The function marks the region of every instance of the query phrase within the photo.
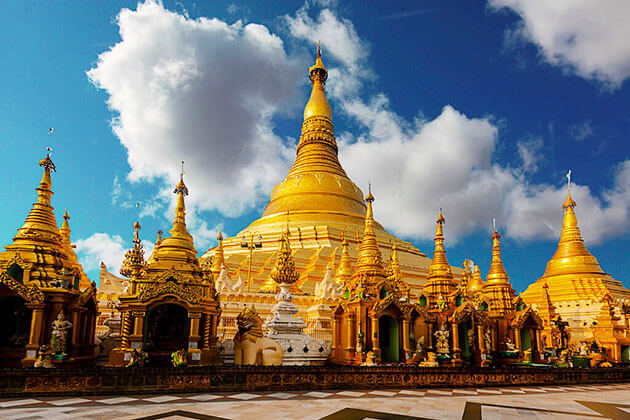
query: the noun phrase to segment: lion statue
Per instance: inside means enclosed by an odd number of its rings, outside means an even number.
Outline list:
[[[256,308],[246,308],[236,317],[238,330],[234,337],[234,365],[261,365],[266,366],[281,365],[283,358],[283,349],[277,342],[269,338],[263,337],[262,328],[262,321],[255,309]]]

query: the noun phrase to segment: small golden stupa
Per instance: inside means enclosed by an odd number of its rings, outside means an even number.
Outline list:
[[[91,364],[95,361],[94,348],[96,316],[96,287],[85,275],[71,244],[68,212],[66,211],[61,228],[57,226],[51,200],[53,194],[51,172],[56,172],[56,168],[49,154],[38,163],[44,170],[37,192],[37,200],[11,244],[5,246],[5,252],[0,253],[0,307],[3,321],[7,326],[6,331],[14,331],[10,338],[3,337],[0,346],[0,367],[34,366],[41,344],[62,349],[54,362],[59,365],[73,366]],[[52,338],[55,322],[58,322],[61,340]],[[56,340],[56,346],[51,345]]]
[[[569,181],[567,198],[562,207],[564,211],[563,225],[557,250],[548,263],[544,275],[528,287],[521,296],[524,301],[539,308],[545,308],[544,313],[560,316],[563,321],[568,323],[571,343],[576,344],[595,341],[609,349],[613,360],[623,360],[630,361],[630,338],[627,334],[627,316],[624,309],[630,307],[630,291],[623,286],[621,282],[604,272],[596,258],[587,249],[581,236],[575,212],[576,202],[572,199]],[[544,333],[546,344],[552,344],[555,319],[543,319],[545,324]]]

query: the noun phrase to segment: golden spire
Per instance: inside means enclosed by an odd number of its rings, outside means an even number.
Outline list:
[[[483,280],[481,276],[480,270],[478,265],[475,265],[474,268],[472,278],[467,286],[467,291],[472,294],[474,294],[482,290],[484,286]]]
[[[148,260],[147,259],[147,264],[153,263],[156,259],[159,247],[162,241],[162,237],[163,231],[158,229],[157,233],[158,235],[152,252]]]
[[[273,280],[279,284],[293,284],[298,280],[299,275],[295,269],[295,263],[293,259],[288,237],[288,228],[287,232],[283,233],[281,238],[280,245],[275,264],[271,271],[270,276]]]
[[[334,280],[339,284],[345,283],[346,280],[351,277],[352,273],[352,263],[351,258],[348,251],[348,242],[345,236],[345,228],[343,232],[342,230],[341,239],[342,239],[341,244],[342,249],[341,254],[340,261],[334,276]]]
[[[185,203],[184,198],[188,193],[188,189],[183,180],[184,171],[182,170],[179,181],[174,190],[177,195],[177,200],[175,210],[175,216],[172,229],[169,232],[172,236],[162,239],[155,257],[156,260],[163,260],[184,263],[189,263],[194,262],[194,266],[198,266],[197,252],[194,246],[193,239],[186,227],[185,214]]]
[[[68,222],[70,218],[67,208],[66,208],[63,216],[63,220],[61,228],[58,229],[62,236],[64,245],[68,248],[71,247],[71,240],[70,238],[71,230]]]
[[[223,236],[220,228],[217,238],[218,244],[215,250],[212,262],[211,273],[216,276],[221,272],[221,266],[225,265],[223,245]]]
[[[453,275],[445,254],[444,245],[443,224],[445,223],[445,219],[442,214],[442,209],[440,209],[438,217],[436,221],[437,225],[436,230],[436,234],[434,239],[435,247],[433,258],[429,269],[428,280],[436,278],[448,279],[450,284],[453,279]]]
[[[22,227],[19,229],[14,241],[22,239],[27,239],[31,241],[36,238],[40,241],[46,242],[57,247],[62,247],[62,238],[58,229],[51,204],[52,190],[51,171],[56,172],[56,168],[48,153],[47,156],[38,163],[44,170],[40,184],[36,189],[37,193],[37,202],[33,206]]]
[[[499,240],[501,237],[498,233],[495,228],[491,238],[493,242],[492,253],[492,260],[489,272],[486,279],[486,286],[496,284],[509,284],[508,276],[502,264],[500,244]]]
[[[320,44],[318,41],[317,48],[317,56],[315,65],[309,68],[309,78],[313,86],[310,98],[304,109],[304,120],[313,117],[324,117],[332,120],[332,111],[330,105],[327,100],[324,87],[328,74],[327,70],[323,64],[321,58],[321,53]]]
[[[327,71],[321,60],[321,52],[318,48],[318,55],[315,65],[310,68],[310,79],[313,85],[310,98],[305,107],[300,139],[297,148],[297,156],[286,178],[273,189],[270,201],[266,208],[263,216],[280,215],[289,211],[298,213],[298,218],[312,220],[312,216],[304,212],[332,212],[346,218],[361,219],[365,213],[365,205],[361,192],[347,176],[338,159],[338,148],[334,134],[331,109],[326,97],[324,86],[327,76]],[[247,230],[255,230],[255,226],[249,226]]]
[[[136,221],[133,226],[134,234],[132,249],[128,250],[125,255],[120,271],[121,275],[132,278],[137,276],[145,264],[143,247],[139,235],[139,231],[141,228],[138,222]]]
[[[557,250],[547,265],[544,277],[562,274],[578,273],[581,274],[605,274],[595,257],[587,249],[582,238],[574,210],[576,203],[572,198],[570,192],[570,181],[569,181],[567,198],[563,205],[564,213],[563,226]],[[571,177],[568,173],[567,178]]]
[[[393,275],[400,280],[401,274],[400,264],[397,252],[397,247],[395,241],[392,245],[392,252],[389,258],[389,265],[387,271],[388,275]]]
[[[79,285],[79,289],[83,290],[90,287],[90,280],[84,272],[81,265],[79,264],[77,256],[73,248],[74,247],[71,242],[71,231],[69,223],[70,217],[66,208],[65,211],[62,224],[62,226],[58,229],[62,237],[62,243],[69,260],[79,269],[80,276]]]
[[[356,268],[353,277],[361,277],[361,275],[372,277],[387,277],[383,266],[382,257],[373,228],[374,223],[372,205],[374,198],[371,192],[371,185],[365,200],[367,203],[367,210],[365,218],[365,227],[363,236],[358,251],[356,263]]]

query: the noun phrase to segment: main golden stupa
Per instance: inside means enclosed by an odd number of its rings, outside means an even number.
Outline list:
[[[342,249],[342,241],[346,240],[350,258],[353,264],[364,228],[366,208],[361,189],[349,179],[338,159],[338,147],[335,139],[331,108],[324,89],[328,74],[321,57],[321,52],[318,46],[316,62],[309,70],[309,78],[312,84],[312,91],[304,110],[304,117],[296,158],[287,176],[274,188],[263,215],[233,237],[223,240],[219,246],[208,251],[202,258],[213,258],[214,274],[219,275],[221,265],[225,265],[230,278],[240,278],[245,292],[274,292],[276,286],[269,276],[283,232],[289,227],[291,246],[294,251],[293,257],[300,276],[295,292],[311,296],[316,285],[324,276],[329,265],[332,269],[336,280],[347,275],[347,264],[340,264]],[[374,222],[374,231],[378,244],[385,257],[391,256],[394,244],[397,251],[403,279],[410,285],[413,294],[419,292],[426,279],[431,260],[410,243],[399,239],[387,232],[379,223]],[[460,277],[463,270],[455,268],[456,277]]]

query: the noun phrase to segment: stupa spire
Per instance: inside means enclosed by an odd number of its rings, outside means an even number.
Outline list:
[[[371,185],[365,200],[367,203],[367,210],[365,218],[365,227],[362,239],[358,251],[356,263],[356,269],[353,277],[363,274],[371,276],[385,277],[386,273],[383,267],[382,256],[379,248],[377,242],[373,227],[374,223],[372,205],[374,198],[371,192]]]
[[[336,271],[334,276],[334,280],[339,284],[344,283],[351,277],[352,273],[352,261],[348,249],[348,242],[345,236],[345,229],[341,234],[341,255],[339,263]]]
[[[604,272],[596,259],[587,249],[582,238],[574,209],[577,205],[571,196],[571,180],[570,182],[571,170],[567,174],[567,198],[562,206],[564,211],[563,225],[557,250],[552,258],[548,263],[544,276],[549,276],[567,273],[585,273],[604,274]]]
[[[219,232],[217,238],[218,243],[214,253],[214,258],[213,256],[211,271],[213,275],[217,276],[220,274],[222,267],[225,263],[223,245],[223,236],[220,227]]]
[[[429,281],[434,278],[444,278],[452,281],[453,277],[451,269],[445,254],[444,245],[443,224],[446,223],[440,208],[438,217],[436,221],[437,224],[435,238],[434,237],[435,248],[433,258],[429,269],[429,273],[428,277]]]
[[[44,169],[40,183],[36,189],[37,193],[37,202],[33,206],[26,219],[22,227],[19,229],[14,241],[24,239],[31,241],[36,240],[42,242],[46,242],[61,247],[63,240],[56,222],[55,216],[51,205],[52,189],[51,172],[56,172],[56,168],[48,152],[45,158],[39,161],[39,165]]]
[[[273,189],[271,199],[264,212],[264,216],[276,215],[280,216],[288,211],[299,213],[298,218],[306,217],[304,211],[332,212],[352,218],[364,217],[365,206],[361,192],[347,176],[338,159],[338,152],[332,120],[332,111],[324,89],[328,73],[322,61],[321,50],[318,45],[316,62],[309,70],[309,78],[312,84],[311,95],[304,109],[304,120],[297,148],[297,156],[286,178]]]
[[[133,226],[134,233],[133,240],[133,247],[126,252],[120,271],[120,274],[126,277],[135,278],[139,273],[145,264],[143,247],[139,235],[139,231],[141,228],[140,224],[136,221]]]
[[[499,284],[508,284],[509,282],[508,276],[502,264],[500,243],[499,239],[501,238],[500,234],[496,231],[496,226],[495,224],[493,235],[492,233],[491,239],[493,243],[492,252],[492,260],[489,272],[486,279],[486,285]]]

